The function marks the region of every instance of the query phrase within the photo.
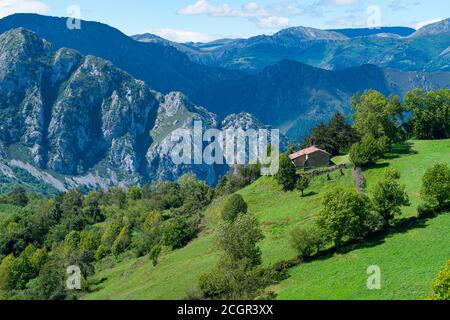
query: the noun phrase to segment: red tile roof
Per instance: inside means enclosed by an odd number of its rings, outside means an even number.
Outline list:
[[[315,146],[312,146],[310,147],[297,152],[290,155],[289,156],[290,159],[293,160],[303,156],[312,154],[317,152],[321,152],[329,154],[329,153],[324,150],[320,149]]]

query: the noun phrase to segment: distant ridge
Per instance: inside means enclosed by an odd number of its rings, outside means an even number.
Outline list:
[[[327,31],[336,32],[342,34],[350,38],[368,36],[380,34],[393,34],[398,35],[402,37],[407,37],[417,31],[413,28],[405,27],[399,27],[391,27],[369,28],[353,28],[335,29],[331,29]]]

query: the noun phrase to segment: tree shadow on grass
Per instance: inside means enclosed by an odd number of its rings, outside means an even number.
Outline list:
[[[303,197],[304,198],[310,197],[313,196],[318,195],[318,192],[312,191],[305,193]]]
[[[391,160],[406,156],[407,155],[414,155],[418,153],[418,152],[413,149],[413,144],[408,142],[404,142],[393,146],[385,156],[384,158],[388,160]]]
[[[415,229],[422,229],[426,227],[428,221],[433,219],[440,215],[438,213],[432,216],[424,218],[419,218],[415,217],[407,218],[398,221],[395,225],[388,229],[378,231],[371,234],[370,237],[364,240],[357,240],[349,242],[339,250],[334,247],[321,251],[317,254],[309,258],[301,260],[301,259],[292,260],[287,262],[290,268],[304,264],[311,263],[317,261],[324,261],[338,254],[346,254],[356,250],[376,247],[386,242],[386,239],[390,238],[398,234],[403,234]],[[450,208],[444,208],[440,213],[444,212]]]
[[[102,284],[108,280],[106,277],[104,277],[96,281],[92,281],[89,285],[88,290],[89,293],[93,293],[98,292],[103,288],[101,288],[101,284]]]

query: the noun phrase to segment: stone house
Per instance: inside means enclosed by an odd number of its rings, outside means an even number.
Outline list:
[[[331,154],[324,150],[320,149],[315,146],[310,147],[302,150],[292,154],[289,157],[297,168],[303,168],[307,169],[321,167],[326,167],[330,165],[330,160]]]

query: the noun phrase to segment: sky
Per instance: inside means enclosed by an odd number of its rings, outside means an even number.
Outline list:
[[[285,0],[278,1],[270,0],[132,0],[123,1],[113,0],[0,0],[0,18],[16,12],[38,13],[55,16],[70,16],[86,20],[102,22],[117,28],[128,35],[140,34],[149,32],[177,42],[205,42],[221,38],[229,38],[248,37],[260,34],[272,34],[284,28],[295,26],[304,26],[325,29],[354,27],[407,26],[415,28],[450,17],[450,1],[446,0]]]

